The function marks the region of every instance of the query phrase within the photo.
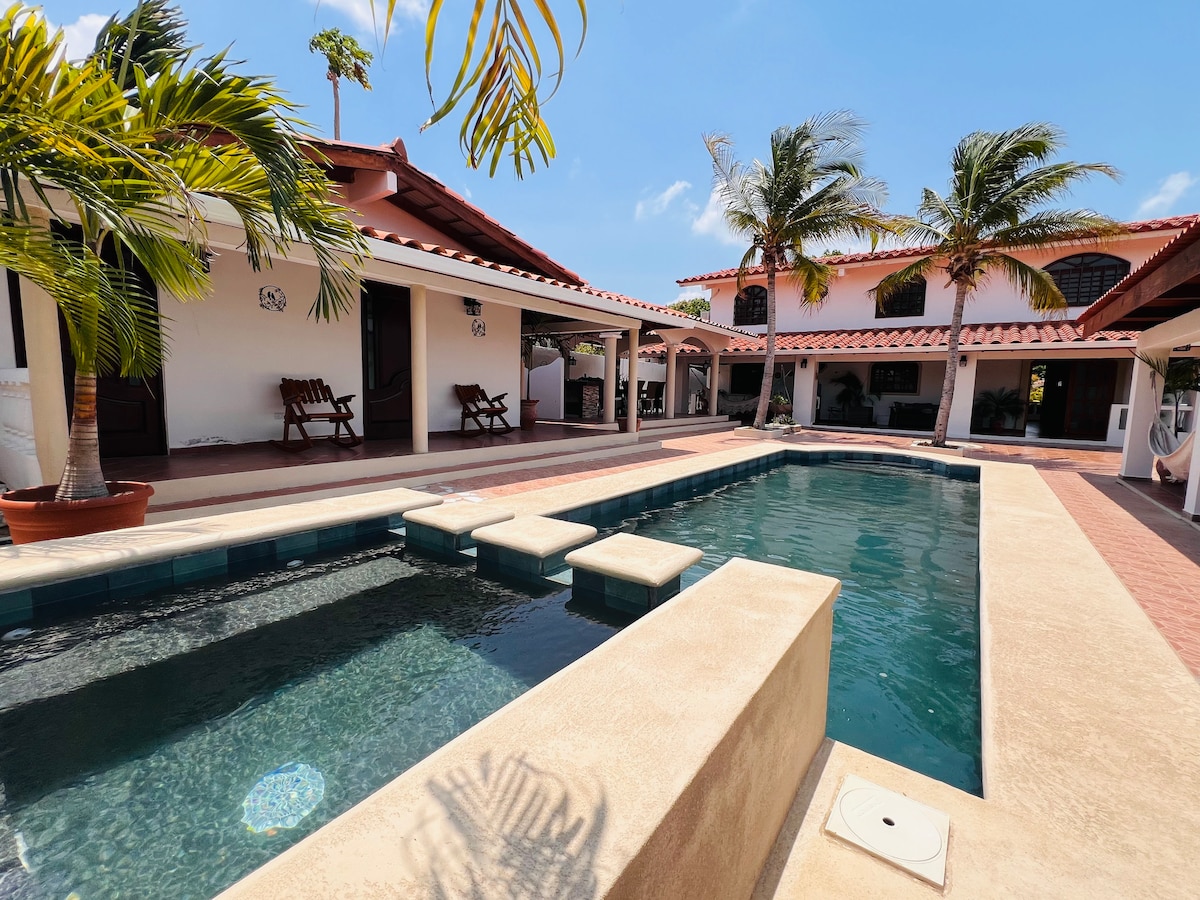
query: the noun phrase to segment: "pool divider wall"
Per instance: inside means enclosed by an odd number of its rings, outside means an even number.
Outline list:
[[[647,897],[749,897],[812,760],[824,741],[833,605],[840,584],[832,578],[736,558],[454,740],[376,793],[223,893],[221,898],[375,898],[383,891],[398,896],[512,896],[534,883],[546,896]]]

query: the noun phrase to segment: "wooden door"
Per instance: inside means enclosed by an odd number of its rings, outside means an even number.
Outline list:
[[[1103,440],[1107,434],[1111,408],[1115,393],[1117,370],[1117,361],[1110,359],[1078,360],[1071,363],[1063,437],[1081,440]]]
[[[411,350],[410,304],[408,288],[367,281],[363,288],[361,305],[362,315],[363,379],[363,432],[366,439],[389,439],[410,437],[412,433]]]

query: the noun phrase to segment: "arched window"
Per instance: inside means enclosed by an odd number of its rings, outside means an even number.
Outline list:
[[[1130,272],[1130,262],[1107,254],[1087,253],[1063,258],[1045,266],[1045,270],[1054,280],[1066,299],[1068,306],[1088,306],[1114,286]]]
[[[765,287],[755,285],[747,287],[736,296],[734,303],[734,325],[750,325],[765,324],[767,320],[767,292]]]
[[[923,316],[925,310],[926,282],[923,277],[906,285],[904,289],[888,298],[882,305],[876,304],[875,318],[908,317]]]

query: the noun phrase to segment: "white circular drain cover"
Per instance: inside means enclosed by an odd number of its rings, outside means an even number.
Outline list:
[[[903,862],[917,863],[932,860],[940,854],[943,848],[943,841],[938,829],[919,806],[894,793],[877,788],[860,787],[845,791],[840,798],[838,809],[846,825],[858,839],[880,855]]]

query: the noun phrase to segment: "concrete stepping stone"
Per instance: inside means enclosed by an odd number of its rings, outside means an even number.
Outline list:
[[[476,546],[470,534],[477,529],[514,518],[515,513],[510,510],[484,503],[458,502],[405,512],[403,516],[406,523],[406,546],[437,555],[451,556]]]
[[[626,533],[619,533],[568,553],[564,559],[574,569],[573,598],[598,603],[627,612],[642,613],[666,601],[679,592],[681,573],[702,559],[703,552],[697,549]]]
[[[536,580],[561,571],[567,567],[565,556],[572,549],[593,539],[598,530],[590,525],[534,515],[524,515],[476,529],[470,534],[477,547],[477,570],[481,573],[491,573]]]

